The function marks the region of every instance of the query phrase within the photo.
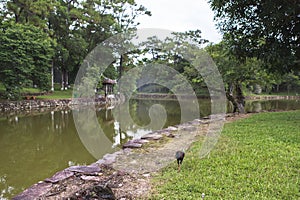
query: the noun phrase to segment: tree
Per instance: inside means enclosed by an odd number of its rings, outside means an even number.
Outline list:
[[[66,89],[69,84],[69,73],[73,71],[74,69],[78,69],[83,59],[87,53],[87,43],[83,37],[81,29],[81,24],[83,20],[83,11],[80,7],[80,3],[75,0],[58,0],[55,12],[51,12],[51,13],[48,19],[48,25],[49,29],[53,32],[52,36],[58,43],[53,61],[54,68],[59,69],[61,72],[62,89]]]
[[[202,45],[208,41],[201,37],[201,30],[192,30],[184,32],[173,32],[170,37],[168,37],[163,40],[161,40],[155,36],[148,38],[148,40],[140,44],[141,53],[142,51],[141,61],[145,63],[149,63],[166,65],[176,70],[179,74],[184,76],[185,78],[193,88],[197,95],[207,95],[207,88],[201,76],[191,63],[193,59],[198,59],[193,55],[195,48],[197,52]],[[173,89],[180,90],[186,88],[186,82],[182,81],[178,81],[183,77],[179,76],[174,78],[174,74],[169,74],[166,70],[164,71],[159,69],[153,73],[155,74],[148,74],[154,79],[161,79],[161,75],[163,75],[165,79],[157,81],[161,83],[163,82],[167,85],[172,85]],[[150,85],[141,89],[153,92],[170,92],[167,89],[160,86],[156,84],[157,85]],[[192,54],[190,55],[182,55],[183,52]],[[187,60],[186,56],[192,59]]]
[[[86,0],[82,1],[78,0],[7,0],[0,2],[0,15],[1,23],[6,22],[13,22],[17,24],[32,25],[39,28],[57,43],[53,57],[52,64],[52,72],[54,68],[61,71],[62,75],[62,88],[66,88],[75,78],[78,70],[85,56],[100,43],[109,37],[116,33],[135,28],[137,24],[136,19],[137,15],[150,13],[143,6],[139,5],[133,0],[120,0],[116,1],[106,0]],[[34,76],[35,82],[38,82],[38,76]]]
[[[2,15],[6,17],[4,18],[9,18],[9,16],[13,16],[15,23],[29,23],[33,25],[41,27],[45,29],[47,28],[47,19],[50,13],[53,12],[56,4],[56,0],[34,0],[36,1],[30,0],[8,0],[4,6],[6,7],[6,10],[2,12]]]
[[[264,63],[258,59],[254,58],[247,57],[242,61],[236,58],[232,53],[229,46],[223,41],[218,44],[212,44],[208,45],[205,49],[211,56],[218,67],[223,79],[225,87],[227,99],[232,103],[233,107],[233,112],[237,112],[243,113],[245,104],[244,88],[248,87],[249,88],[254,86],[259,85],[263,87],[270,87],[274,82],[275,77],[274,74],[268,72],[264,67]]]
[[[13,23],[7,23],[1,26],[0,39],[0,78],[6,89],[6,97],[10,99],[16,99],[20,98],[20,89],[29,83],[36,84],[41,90],[48,90],[50,82],[50,69],[53,52],[53,45],[54,43],[52,39],[38,28],[30,25],[25,25]]]
[[[226,39],[230,44],[232,53],[243,62],[248,57],[255,57],[264,61],[268,70],[271,71],[287,72],[293,69],[299,68],[300,58],[300,54],[299,50],[300,46],[300,21],[299,14],[300,6],[299,2],[294,0],[282,1],[261,0],[253,1],[247,1],[241,0],[231,1],[227,0],[223,1],[217,0],[210,0],[211,7],[215,12],[215,19],[217,20],[219,29],[223,32],[225,41]]]

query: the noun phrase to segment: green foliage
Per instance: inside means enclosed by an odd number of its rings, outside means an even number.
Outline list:
[[[244,61],[242,62],[234,56],[230,50],[229,44],[226,43],[226,41],[223,41],[218,44],[212,44],[208,45],[205,49],[211,56],[216,64],[221,74],[226,87],[228,88],[231,85],[235,83],[241,83],[244,89],[248,89],[250,93],[255,91],[255,86],[258,85],[262,88],[263,92],[269,93],[273,92],[284,91],[295,91],[299,90],[299,72],[293,70],[288,73],[281,74],[277,72],[270,72],[265,68],[265,63],[258,59],[254,57],[246,57]]]
[[[151,16],[151,12],[147,10],[144,6],[140,5],[137,4],[135,0],[117,0],[113,1],[106,1],[106,6],[111,8],[113,12],[112,13],[113,17],[116,19],[116,23],[114,25],[114,29],[117,33],[131,31],[131,30],[135,30],[137,25],[139,24],[136,20],[136,18],[140,15],[146,15]]]
[[[298,73],[292,71],[292,72],[286,74],[280,77],[278,81],[279,81],[281,89],[278,89],[282,91],[287,91],[288,95],[291,91],[298,93],[299,95],[300,91],[300,72]]]
[[[234,122],[225,125],[220,139],[217,145],[208,158],[200,159],[199,154],[202,145],[202,141],[196,142],[186,154],[180,174],[177,172],[175,162],[155,176],[153,194],[152,199],[201,199],[201,194],[205,193],[205,199],[297,199],[300,197],[299,186],[300,152],[299,148],[300,140],[300,124],[298,123],[300,119],[300,111],[291,111],[293,112],[271,113],[263,113],[254,115],[248,118]]]
[[[268,73],[264,67],[264,63],[259,60],[255,58],[248,57],[242,62],[235,57],[230,51],[230,47],[223,41],[218,44],[211,44],[206,47],[206,51],[209,53],[216,64],[222,76],[224,83],[228,86],[234,83],[242,83],[248,87],[253,85],[258,84],[263,87],[270,87],[273,83],[274,85],[275,75],[271,73]]]
[[[32,80],[40,89],[44,90],[48,88],[50,81],[50,72],[51,60],[53,53],[53,41],[44,33],[40,29],[30,25],[25,25],[12,23],[1,25],[0,42],[1,46],[0,53],[0,78],[6,89],[6,97],[10,99],[18,99],[20,96],[20,91],[28,82],[28,80]]]
[[[136,28],[137,24],[136,19],[138,15],[152,15],[144,6],[138,4],[133,0],[110,1],[106,0],[87,0],[83,1],[63,0],[10,0],[1,2],[0,11],[0,15],[1,23],[10,23],[12,22],[26,26],[34,26],[39,28],[57,43],[54,55],[46,52],[47,46],[41,47],[43,43],[37,48],[44,49],[44,56],[48,59],[51,55],[53,68],[61,71],[64,83],[70,82],[74,81],[78,70],[82,63],[85,56],[101,42],[116,33]],[[32,77],[32,82],[41,86],[41,88],[47,88],[48,82],[38,77],[42,76],[49,75],[45,68],[38,67]],[[34,57],[35,65],[22,68],[24,70],[31,71],[31,68],[45,64],[42,58]],[[10,92],[18,90],[13,82],[7,82]],[[23,70],[19,75],[19,79],[24,82]],[[18,54],[26,55],[27,51],[23,51]],[[16,62],[24,63],[22,60]],[[36,54],[41,57],[40,53]],[[35,37],[31,40],[35,41]],[[113,71],[108,72],[113,74]],[[22,44],[16,44],[17,46]]]
[[[156,36],[148,38],[148,40],[141,44],[139,48],[142,55],[140,62],[141,62],[149,66],[149,68],[154,68],[154,66],[162,66],[156,70],[146,69],[146,74],[154,80],[163,84],[171,86],[170,90],[179,91],[184,91],[187,87],[187,83],[191,86],[197,95],[208,95],[206,85],[203,79],[193,64],[193,62],[200,62],[201,58],[197,58],[195,55],[195,48],[198,54],[200,46],[208,41],[202,38],[201,37],[201,30],[197,30],[193,31],[179,32],[174,32],[171,36],[162,40],[158,39]],[[166,92],[166,90],[162,88],[157,85],[154,85],[147,88],[151,92]],[[167,69],[169,67],[176,70],[178,73],[175,77],[171,70],[166,70],[162,68],[164,65]],[[188,55],[182,55],[183,53]],[[152,74],[149,72],[152,71]]]
[[[215,12],[215,18],[221,31],[223,32],[225,40],[229,42],[233,53],[238,59],[244,59],[247,57],[255,57],[260,59],[267,63],[269,71],[274,71],[285,72],[299,67],[300,53],[299,51],[300,37],[299,27],[300,23],[299,13],[300,5],[298,1],[288,1],[284,3],[280,1],[263,1],[265,0],[250,1],[238,0],[234,1],[224,0],[226,1],[214,0],[210,0],[211,7]]]
[[[29,23],[36,26],[43,28],[46,28],[47,18],[48,17],[50,13],[54,11],[55,1],[56,0],[38,0],[34,1],[30,0],[8,0],[7,2],[6,0],[6,5],[7,9],[0,14],[6,17],[4,18],[8,18],[8,16],[13,16],[14,18],[14,22],[19,23]]]

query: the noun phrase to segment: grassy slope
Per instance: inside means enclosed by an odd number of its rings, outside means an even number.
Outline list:
[[[40,96],[35,97],[38,99],[63,99],[72,98],[72,95],[73,89],[71,88],[67,90],[62,91],[60,90],[60,86],[59,84],[55,84],[55,91],[46,95]],[[37,93],[42,92],[39,89],[35,88],[23,88],[21,91],[21,93]],[[5,92],[5,88],[4,88],[3,84],[0,83],[0,93],[4,93]]]
[[[249,118],[226,124],[219,141],[217,145],[208,158],[199,160],[198,153],[201,147],[201,142],[195,143],[187,153],[183,164],[181,173],[177,173],[175,161],[169,167],[158,173],[154,180],[154,190],[151,199],[200,199],[202,193],[205,193],[205,199],[300,199],[300,111],[291,111],[293,112],[271,113],[263,113],[254,115]]]
[[[73,90],[71,89],[67,89],[69,90],[59,91],[61,90],[56,90],[52,93],[46,94],[48,95],[38,96],[35,98],[39,99],[65,99],[72,98],[72,94]]]

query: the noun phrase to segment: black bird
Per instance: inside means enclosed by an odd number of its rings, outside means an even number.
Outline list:
[[[175,155],[175,156],[177,160],[178,168],[178,172],[180,172],[180,167],[184,158],[185,154],[183,151],[177,151]]]

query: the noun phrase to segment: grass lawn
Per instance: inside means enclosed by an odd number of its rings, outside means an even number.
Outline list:
[[[186,156],[183,162],[181,173],[177,173],[175,160],[170,166],[160,171],[153,179],[153,189],[151,199],[201,199],[201,194],[205,192],[205,199],[269,199],[300,199],[300,111],[290,111],[292,112],[268,113],[263,113],[252,115],[251,117],[226,124],[219,141],[217,145],[208,158],[202,159],[199,158],[199,152],[201,148],[201,141],[194,143],[190,150],[186,152]]]
[[[55,84],[55,91],[46,95],[38,96],[36,96],[36,99],[63,99],[72,98],[72,93],[73,91],[72,86],[70,89],[62,91],[60,89],[60,84]],[[27,93],[25,94],[36,93],[40,93],[41,91],[37,88],[23,88],[21,91],[21,93]],[[4,93],[5,92],[5,88],[4,88],[3,84],[0,83],[0,93]]]
[[[55,90],[55,91],[46,95],[41,96],[37,96],[36,99],[65,99],[72,98],[72,96],[73,90],[71,89],[67,89],[69,90],[62,90],[64,91],[59,90]]]
[[[65,99],[72,98],[73,89],[72,86],[67,90],[61,90],[61,85],[59,84],[54,84],[54,91],[51,93],[44,95],[35,97],[37,98],[35,99]]]

